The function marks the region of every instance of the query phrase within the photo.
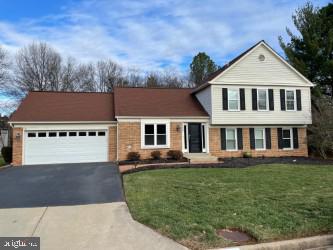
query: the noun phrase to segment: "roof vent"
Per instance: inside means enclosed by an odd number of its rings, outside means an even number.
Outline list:
[[[259,58],[259,61],[265,61],[265,56],[262,54],[260,54],[258,58]]]

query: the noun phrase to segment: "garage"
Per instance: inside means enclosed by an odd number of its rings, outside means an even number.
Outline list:
[[[107,130],[74,130],[46,131],[38,130],[36,131],[33,130],[24,132],[24,165],[42,164],[69,163],[98,162],[104,162],[108,161],[108,139]]]

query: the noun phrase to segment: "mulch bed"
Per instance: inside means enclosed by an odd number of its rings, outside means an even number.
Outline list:
[[[317,158],[297,157],[267,157],[263,158],[260,157],[256,158],[227,158],[219,159],[222,161],[218,163],[193,163],[183,164],[185,163],[180,164],[178,163],[165,165],[162,163],[139,167],[130,169],[122,172],[122,174],[127,174],[142,171],[148,170],[178,168],[244,168],[258,165],[263,164],[291,164],[300,165],[298,164],[305,165],[333,165],[333,160],[325,160]]]
[[[170,163],[186,162],[189,161],[185,158],[177,160],[172,159],[168,159],[165,158],[161,159],[156,159],[158,160],[151,159],[147,159],[136,161],[126,160],[120,161],[119,160],[118,165],[131,165],[148,164],[153,164]]]

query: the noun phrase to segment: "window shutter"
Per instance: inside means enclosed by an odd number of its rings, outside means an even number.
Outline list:
[[[228,90],[227,88],[223,88],[222,90],[223,102],[223,110],[228,110]]]
[[[243,149],[243,137],[242,128],[237,128],[237,135],[238,149],[241,150]]]
[[[252,108],[253,110],[257,110],[257,89],[252,89]]]
[[[244,88],[240,88],[240,108],[241,110],[245,110],[245,90]]]
[[[300,111],[302,110],[301,94],[301,90],[297,89],[296,92],[297,107],[297,110]]]
[[[250,147],[251,149],[255,149],[255,137],[254,128],[250,128],[249,131],[250,129]]]
[[[283,149],[283,143],[282,132],[282,128],[277,128],[278,136],[278,147],[279,149]]]
[[[281,110],[284,111],[286,110],[285,101],[285,91],[284,89],[280,89],[280,100]]]
[[[299,148],[298,135],[298,130],[297,128],[293,128],[293,148],[297,149]]]
[[[269,89],[268,91],[269,99],[269,110],[272,111],[274,110],[274,100],[273,89]]]
[[[221,128],[220,133],[221,144],[221,148],[222,150],[226,150],[226,130],[225,128]]]
[[[266,149],[271,149],[271,129],[269,128],[265,128],[266,145]]]

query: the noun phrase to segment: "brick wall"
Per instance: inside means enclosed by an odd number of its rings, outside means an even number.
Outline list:
[[[253,157],[258,157],[262,156],[269,157],[294,156],[308,156],[307,139],[306,128],[298,128],[299,145],[299,149],[288,150],[278,149],[278,143],[277,128],[271,128],[271,144],[272,148],[269,150],[263,150],[259,151],[250,149],[250,141],[249,128],[243,128],[243,150],[233,151],[229,151],[221,150],[221,145],[220,128],[209,128],[210,149],[210,153],[215,156],[228,158],[229,157],[242,157],[244,152],[251,152]]]
[[[109,144],[109,157],[108,155],[109,161],[116,161],[117,159],[117,126],[112,126],[108,128]]]
[[[162,153],[162,157],[165,157],[167,152],[171,149],[176,150],[182,150],[182,128],[177,132],[177,126],[181,127],[181,123],[170,123],[170,148],[166,149],[141,149],[141,126],[140,122],[119,122],[118,125],[118,136],[119,136],[118,140],[119,160],[126,160],[128,152],[139,152],[142,159],[146,159],[151,157],[151,152],[157,150],[158,150]]]
[[[12,163],[14,166],[18,166],[22,165],[23,149],[22,145],[24,133],[23,135],[23,128],[13,128],[12,133],[13,143],[12,148],[13,146],[13,158]],[[18,133],[20,136],[17,138]]]

